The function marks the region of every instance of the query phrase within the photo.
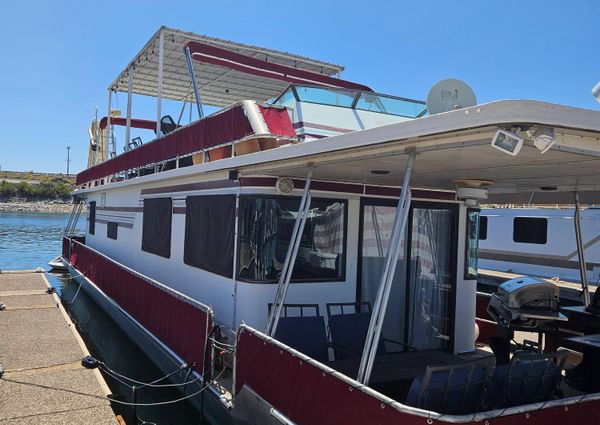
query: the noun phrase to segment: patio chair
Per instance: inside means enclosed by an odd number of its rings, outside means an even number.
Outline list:
[[[557,394],[561,380],[563,368],[569,352],[565,351],[543,354],[538,354],[531,352],[526,352],[518,354],[514,354],[509,364],[497,367],[490,382],[486,397],[486,407],[491,408],[501,408],[546,401],[550,400]]]
[[[466,363],[436,367],[428,366],[424,375],[414,379],[408,393],[406,404],[411,406],[444,414],[465,414],[474,413],[482,409],[483,396],[487,387],[492,369],[488,359],[479,359]]]
[[[279,319],[274,338],[286,345],[287,345],[320,362],[328,362],[328,347],[325,329],[325,321],[323,317],[319,315],[319,308],[318,304],[283,304],[282,316]],[[314,315],[306,315],[306,310],[314,310]],[[272,304],[269,304],[269,313],[272,308]],[[297,315],[287,315],[295,313]]]

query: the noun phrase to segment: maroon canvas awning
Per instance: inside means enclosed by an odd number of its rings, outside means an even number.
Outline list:
[[[131,118],[131,127],[134,128],[153,130],[157,129],[156,128],[156,121],[140,119]],[[126,126],[127,124],[126,118],[118,117],[111,117],[110,121],[111,125]],[[105,129],[107,125],[107,117],[103,117],[100,121],[100,128]]]
[[[326,75],[320,74],[254,58],[228,50],[198,42],[190,41],[184,45],[190,49],[190,53],[195,60],[229,68],[241,72],[248,74],[297,84],[312,85],[343,88],[355,90],[372,91],[369,87],[345,80],[330,77]]]

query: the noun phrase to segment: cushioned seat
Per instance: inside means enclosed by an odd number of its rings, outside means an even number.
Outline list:
[[[566,359],[566,353],[559,352],[544,355],[528,354],[514,355],[510,364],[497,367],[490,382],[486,397],[486,406],[490,408],[497,407],[501,408],[550,400],[554,395],[560,383],[563,366]]]
[[[413,379],[406,401],[407,405],[446,414],[464,414],[473,413],[481,410],[481,401],[489,380],[490,367],[482,366],[479,360],[465,365],[433,367],[428,367],[424,375]]]
[[[325,329],[325,322],[323,316],[303,316],[299,317],[281,317],[280,316],[274,338],[291,347],[316,360],[322,362],[328,361],[328,347]]]
[[[350,358],[360,357],[364,347],[371,317],[371,312],[364,312],[362,313],[340,314],[329,316],[329,328],[332,346],[333,346],[336,360],[340,360]],[[379,339],[377,354],[385,354],[385,348],[381,339]]]

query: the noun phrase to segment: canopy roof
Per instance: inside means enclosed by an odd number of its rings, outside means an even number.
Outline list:
[[[332,76],[341,72],[344,67],[284,52],[228,41],[169,28],[162,26],[151,38],[141,50],[111,84],[108,88],[116,91],[127,92],[128,86],[128,70],[133,69],[133,93],[151,96],[157,96],[160,35],[163,34],[163,72],[162,97],[175,100],[192,99],[193,95],[183,49],[187,42],[196,42],[271,63],[327,76]],[[265,101],[277,96],[288,86],[288,82],[258,75],[253,75],[212,63],[193,60],[202,102],[206,104],[221,107],[246,99]]]

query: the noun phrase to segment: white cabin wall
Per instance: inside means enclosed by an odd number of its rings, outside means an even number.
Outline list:
[[[457,258],[455,307],[454,316],[454,353],[472,352],[475,348],[475,319],[477,279],[465,280],[465,262],[467,237],[466,239],[467,207],[461,202],[459,209],[458,234]]]

